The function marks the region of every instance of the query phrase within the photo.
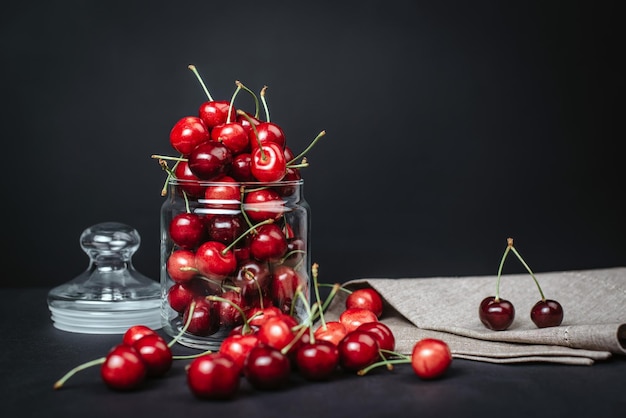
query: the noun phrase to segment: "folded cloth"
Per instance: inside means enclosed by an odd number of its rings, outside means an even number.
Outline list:
[[[396,351],[409,355],[414,344],[422,338],[438,338],[448,343],[454,357],[496,363],[545,362],[587,365],[610,358],[613,354],[626,355],[626,266],[613,268],[557,272],[534,273],[546,298],[557,300],[563,306],[564,316],[562,324],[556,327],[537,328],[530,318],[530,310],[541,296],[530,274],[506,274],[501,276],[499,297],[508,300],[515,306],[516,316],[511,326],[506,331],[494,331],[486,328],[479,319],[478,307],[483,298],[496,295],[496,276],[409,278],[386,279],[374,278],[351,280],[342,285],[349,290],[371,286],[384,298],[385,308],[380,320],[391,328],[396,338]],[[325,320],[336,320],[345,308],[346,292],[338,292],[325,314]]]

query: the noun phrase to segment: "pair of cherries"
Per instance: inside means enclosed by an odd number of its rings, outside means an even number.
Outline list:
[[[514,246],[512,238],[507,238],[507,246],[502,257],[498,271],[495,296],[490,296],[483,299],[479,306],[479,317],[482,323],[489,329],[499,331],[507,330],[513,322],[515,317],[515,307],[509,300],[499,298],[499,286],[504,262],[510,252],[514,253],[532,277],[539,291],[541,298],[531,309],[530,316],[533,323],[539,328],[559,326],[562,322],[564,314],[562,306],[558,301],[551,299],[546,299],[539,283],[533,272],[521,256]]]

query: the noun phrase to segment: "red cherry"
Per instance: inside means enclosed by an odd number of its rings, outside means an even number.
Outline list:
[[[249,309],[247,313],[247,317],[249,318],[249,324],[260,328],[265,322],[271,318],[276,316],[280,317],[283,313],[281,310],[276,307],[272,306],[265,306],[264,308],[256,307]]]
[[[210,129],[222,124],[226,123],[229,115],[230,105],[230,101],[216,101],[210,100],[201,104],[199,111],[199,116],[204,122],[206,126]],[[235,110],[233,108],[233,114],[235,114]]]
[[[228,250],[225,244],[215,241],[207,241],[200,245],[196,252],[196,267],[201,274],[211,279],[222,280],[236,271],[237,265],[236,259],[232,251]]]
[[[424,379],[433,379],[443,375],[450,365],[452,361],[452,357],[451,352],[447,344],[443,341],[436,339],[428,338],[418,341],[413,348],[411,358],[411,364],[415,374]]]
[[[218,352],[206,354],[196,358],[191,362],[187,370],[187,384],[193,394],[197,397],[203,399],[223,400],[233,398],[237,392],[240,386],[240,370],[237,364],[227,355]]]
[[[216,178],[225,173],[232,161],[232,155],[230,151],[226,146],[219,142],[209,140],[205,142],[201,143],[192,150],[189,155],[188,160],[189,169],[201,180],[210,180]]]
[[[266,143],[253,150],[251,156],[251,173],[258,181],[265,182],[277,182],[283,179],[286,173],[286,162],[283,150],[277,143]]]
[[[143,325],[134,325],[127,329],[123,335],[122,339],[122,343],[126,345],[133,345],[133,343],[147,335],[155,335],[158,333],[150,327]]]
[[[176,165],[174,171],[174,175],[179,182],[179,187],[190,197],[200,197],[204,195],[204,186],[198,183],[200,180],[189,168],[188,161],[179,161]]]
[[[167,298],[169,304],[172,309],[179,313],[183,313],[196,296],[195,287],[189,283],[184,284],[180,283],[176,283],[168,289]]]
[[[228,327],[232,327],[240,324],[244,321],[241,313],[234,305],[238,306],[239,308],[243,309],[245,303],[241,294],[241,293],[233,290],[229,290],[223,293],[222,293],[220,297],[228,301],[219,301],[215,302],[219,317],[219,322],[221,326]]]
[[[231,357],[243,374],[244,364],[248,354],[258,343],[258,336],[254,333],[250,334],[232,334],[226,337],[222,342],[218,351]]]
[[[239,212],[241,201],[240,203],[241,194],[239,188],[233,177],[223,175],[212,181],[215,182],[207,186],[204,193],[204,198],[201,202],[209,209],[211,214],[235,214]]]
[[[172,353],[166,341],[159,334],[153,334],[151,335],[147,335],[133,343],[133,347],[138,351],[147,368],[147,375],[150,377],[159,377],[164,375],[171,367],[173,360]]]
[[[211,139],[214,141],[220,142],[228,148],[233,155],[243,152],[248,148],[249,144],[247,132],[242,125],[236,122],[230,122],[214,127],[211,131]]]
[[[370,322],[377,322],[378,320],[375,314],[371,310],[363,308],[350,308],[343,311],[340,315],[339,320],[345,327],[348,333],[349,333],[355,330],[362,324]]]
[[[244,199],[244,210],[251,221],[256,222],[261,222],[270,219],[278,220],[286,210],[284,201],[276,190],[265,188],[263,189],[254,190],[245,194]]]
[[[379,357],[379,348],[377,340],[373,334],[369,332],[355,330],[347,334],[341,341],[338,346],[340,361],[340,366],[347,371],[357,371],[374,363]]]
[[[283,150],[286,144],[285,134],[281,127],[275,123],[271,122],[260,122],[256,127],[256,137],[254,131],[250,129],[249,138],[249,142],[253,151],[261,145],[265,145],[269,143],[275,143]]]
[[[207,336],[215,333],[218,329],[219,324],[217,316],[212,304],[203,297],[199,297],[194,299],[196,303],[190,320],[188,319],[193,305],[189,305],[183,314],[183,323],[187,323],[189,320],[189,325],[186,331],[191,334],[199,336]]]
[[[237,272],[232,278],[233,284],[237,287],[241,289],[242,296],[250,303],[254,300],[259,300],[260,297],[268,293],[271,280],[271,276],[268,264],[267,263],[254,260],[247,260],[239,265]]]
[[[296,354],[296,365],[299,372],[305,379],[316,381],[329,379],[335,372],[339,364],[339,351],[336,345],[328,341],[322,340],[317,340],[313,343],[306,343],[299,347]]]
[[[284,313],[290,313],[292,305],[295,302],[296,292],[299,286],[304,286],[305,282],[293,268],[285,265],[277,265],[274,269],[272,276],[271,293],[271,298],[275,305]],[[300,290],[306,295],[307,289],[303,288]]]
[[[220,242],[227,245],[231,244],[233,242],[245,232],[245,221],[241,215],[215,215],[208,220],[207,225],[208,236],[210,240]]]
[[[545,300],[541,300],[534,305],[531,310],[531,319],[536,326],[540,328],[559,326],[562,322],[564,314],[563,309],[560,303],[554,300],[547,299]]]
[[[382,315],[383,309],[383,303],[382,298],[376,290],[371,288],[363,288],[355,290],[346,298],[345,305],[346,309],[355,308],[360,308],[367,309],[373,312],[378,319]]]
[[[256,389],[273,390],[281,388],[285,386],[289,380],[291,369],[291,363],[287,356],[283,354],[278,350],[267,345],[259,344],[250,351],[246,359],[244,367],[244,375],[251,385]]]
[[[251,123],[256,127],[262,122],[260,120],[249,113],[239,110],[238,109],[236,121],[240,123],[244,128],[248,135],[248,136],[253,135],[253,131]],[[246,115],[241,114],[242,111]],[[254,136],[252,138],[256,140]]]
[[[166,270],[172,280],[177,283],[187,283],[199,273],[195,267],[195,254],[193,251],[182,249],[178,250],[175,250],[171,253],[166,262]]]
[[[393,351],[395,350],[395,337],[393,333],[389,327],[381,322],[377,321],[375,322],[367,322],[362,324],[358,326],[357,330],[362,331],[370,332],[375,335],[379,344],[379,348],[382,350]]]
[[[347,335],[347,331],[345,327],[341,322],[337,321],[328,321],[324,324],[327,326],[321,325],[315,330],[314,335],[315,340],[324,340],[332,343],[335,345],[339,345],[340,341]]]
[[[257,179],[252,175],[251,170],[251,164],[252,158],[250,153],[246,152],[242,152],[242,153],[235,155],[231,163],[230,172],[229,172],[232,177],[238,181],[243,182],[253,182]]]
[[[292,341],[295,337],[290,325],[283,319],[283,315],[269,318],[262,324],[257,332],[258,337],[260,342],[270,346],[279,350],[281,350]]]
[[[210,139],[208,127],[204,123],[199,117],[191,116],[180,118],[173,127],[170,132],[170,144],[174,149],[184,155],[188,155],[200,144]]]
[[[101,378],[109,388],[117,390],[130,390],[138,388],[145,379],[147,375],[147,368],[138,351],[130,345],[120,344],[113,347],[106,357],[100,369]]]
[[[286,253],[288,246],[287,241],[280,227],[275,224],[264,224],[257,228],[255,233],[251,236],[250,243],[250,251],[252,256],[258,260],[263,261],[279,261]]]
[[[183,212],[175,216],[169,224],[169,236],[175,244],[185,249],[191,249],[196,247],[204,237],[205,233],[205,227],[201,217],[194,213]]]
[[[496,300],[494,296],[484,298],[479,307],[479,317],[481,321],[487,328],[498,331],[506,330],[513,322],[515,315],[515,310],[513,304],[507,300],[501,299]]]

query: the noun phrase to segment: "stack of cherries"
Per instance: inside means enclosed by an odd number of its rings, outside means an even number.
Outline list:
[[[411,364],[414,373],[422,379],[429,380],[441,377],[451,365],[452,357],[448,344],[438,339],[422,339],[414,345],[411,356],[395,352],[395,337],[391,329],[381,321],[384,305],[379,292],[368,287],[351,291],[335,283],[325,301],[320,300],[317,278],[317,265],[313,264],[312,271],[317,302],[312,305],[303,301],[310,314],[308,320],[300,323],[292,316],[273,306],[265,307],[248,316],[234,303],[219,296],[207,296],[207,300],[219,301],[230,305],[243,316],[244,322],[229,333],[217,351],[208,351],[189,356],[175,356],[170,349],[183,332],[167,343],[156,332],[142,325],[132,326],[124,335],[120,344],[113,347],[106,356],[77,366],[56,382],[54,388],[59,390],[72,375],[91,366],[100,365],[101,378],[109,388],[121,391],[135,390],[143,387],[147,378],[163,378],[169,370],[174,360],[184,359],[191,360],[186,366],[186,384],[194,396],[201,399],[233,399],[238,393],[244,379],[255,389],[268,391],[286,388],[297,375],[308,381],[328,381],[342,373],[350,373],[362,376],[374,369],[383,366],[392,371],[394,364]],[[324,321],[324,312],[339,290],[349,293],[345,301],[345,308],[336,321]],[[194,301],[191,305],[192,311],[199,305]],[[189,319],[184,327],[191,325]],[[297,297],[305,298],[300,292]]]
[[[195,67],[189,66],[205,89],[208,100],[201,104],[197,116],[185,116],[175,123],[170,133],[170,145],[180,156],[153,155],[167,173],[168,181],[177,184],[170,192],[185,203],[167,218],[165,264],[168,284],[167,300],[174,316],[173,328],[180,328],[189,316],[191,301],[197,302],[187,332],[201,338],[223,333],[242,323],[242,315],[228,303],[208,300],[205,296],[214,295],[233,303],[248,313],[266,306],[275,306],[284,313],[292,313],[296,288],[307,294],[309,264],[307,257],[307,237],[306,224],[290,212],[287,202],[294,197],[301,181],[300,169],[309,165],[304,155],[326,132],[321,132],[302,153],[296,156],[287,144],[283,128],[271,121],[265,96],[266,86],[261,90],[260,97],[265,110],[264,121],[259,116],[259,101],[257,96],[239,81],[230,101],[213,100]],[[235,108],[235,99],[241,90],[250,93],[255,100],[256,106],[254,114]]]

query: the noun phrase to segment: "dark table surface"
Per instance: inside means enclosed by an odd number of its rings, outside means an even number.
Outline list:
[[[252,389],[244,379],[238,397],[229,401],[202,401],[194,398],[186,386],[184,367],[190,360],[177,360],[168,374],[163,378],[151,381],[139,391],[124,393],[111,391],[100,381],[97,366],[76,374],[61,390],[52,390],[52,384],[74,366],[102,356],[121,339],[119,335],[91,335],[70,333],[58,330],[52,325],[46,303],[47,289],[37,288],[1,289],[3,314],[0,365],[0,409],[2,417],[165,417],[331,417],[464,416],[539,417],[626,417],[626,356],[617,356],[590,366],[573,366],[553,364],[530,364],[502,365],[455,359],[444,378],[433,381],[421,381],[407,364],[399,365],[392,371],[381,368],[364,376],[340,374],[330,381],[313,383],[305,381],[295,375],[288,388],[270,392]],[[189,354],[198,352],[181,346],[174,346],[175,354]]]

